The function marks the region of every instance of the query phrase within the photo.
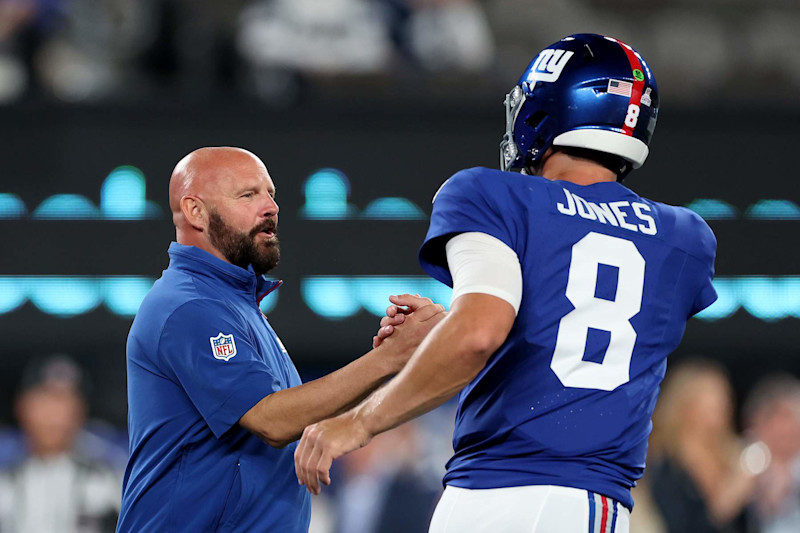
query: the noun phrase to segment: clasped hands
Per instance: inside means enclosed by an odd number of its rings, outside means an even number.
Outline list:
[[[295,452],[295,468],[299,483],[305,486],[311,494],[320,494],[322,484],[331,485],[330,470],[333,460],[369,443],[374,435],[357,416],[357,410],[354,409],[336,417],[328,419],[306,427]],[[380,323],[380,328],[373,338],[373,349],[386,351],[397,372],[401,370],[416,348],[435,325],[439,323],[446,315],[444,307],[418,295],[403,294],[389,297],[391,303]]]
[[[386,315],[380,320],[380,327],[377,333],[373,338],[373,348],[384,352],[382,356],[390,361],[395,373],[401,371],[417,347],[434,326],[445,316],[445,308],[440,304],[435,304],[428,298],[421,297],[417,295],[404,294],[397,296],[393,295],[388,298],[392,304],[386,309]]]

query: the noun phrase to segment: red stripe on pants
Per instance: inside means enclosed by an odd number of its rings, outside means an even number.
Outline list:
[[[600,533],[605,533],[608,519],[608,502],[606,496],[601,496],[602,506],[602,517],[601,522]]]

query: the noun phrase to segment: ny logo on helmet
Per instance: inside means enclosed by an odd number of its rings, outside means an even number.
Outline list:
[[[532,84],[539,81],[548,82],[553,82],[558,79],[568,61],[574,54],[573,52],[559,49],[544,49],[537,57],[527,76],[526,81]]]

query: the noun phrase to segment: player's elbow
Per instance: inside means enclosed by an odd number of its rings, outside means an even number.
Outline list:
[[[461,346],[458,352],[464,360],[463,363],[473,366],[483,367],[489,358],[502,344],[505,341],[506,333],[490,327],[475,327],[461,337],[460,342]]]
[[[477,293],[466,293],[454,299],[451,312],[446,320],[450,326],[450,339],[458,345],[458,352],[466,359],[465,363],[479,365],[481,369],[488,359],[505,341],[512,327],[516,317],[515,309],[507,301],[489,294]]]

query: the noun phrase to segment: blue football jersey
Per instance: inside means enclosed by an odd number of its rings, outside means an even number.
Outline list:
[[[496,237],[516,252],[522,266],[523,294],[519,313],[505,342],[490,358],[484,369],[460,393],[453,443],[455,454],[448,464],[444,483],[465,488],[491,488],[541,484],[567,486],[605,494],[632,508],[630,489],[643,474],[652,414],[666,367],[666,356],[679,345],[687,319],[717,299],[712,283],[716,240],[706,223],[692,211],[644,199],[619,183],[607,182],[584,186],[539,177],[474,167],[457,173],[444,184],[435,197],[429,230],[419,255],[422,266],[432,277],[452,286],[444,245],[454,234],[479,231]]]

